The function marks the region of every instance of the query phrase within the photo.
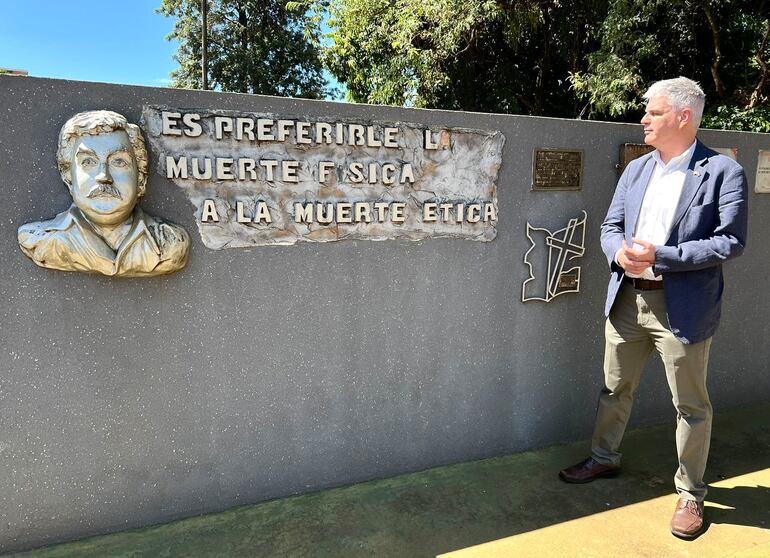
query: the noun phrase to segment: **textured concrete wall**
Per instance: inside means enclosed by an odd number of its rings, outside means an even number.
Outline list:
[[[508,453],[589,435],[601,380],[603,302],[608,271],[598,243],[598,230],[615,186],[619,144],[640,141],[639,126],[524,117],[403,109],[0,76],[0,181],[4,195],[0,210],[0,257],[5,266],[0,288],[0,550],[12,550],[163,521],[252,502],[446,464]],[[214,251],[203,246],[185,193],[152,170],[144,208],[185,226],[193,238],[191,260],[186,270],[168,277],[122,280],[36,268],[18,249],[15,230],[22,223],[49,218],[70,204],[55,165],[56,134],[65,120],[79,110],[114,109],[138,123],[143,104],[250,111],[313,117],[377,119],[502,131],[506,138],[498,187],[499,218],[497,239],[486,243],[441,238],[423,241],[344,241],[330,244]],[[709,383],[717,409],[770,398],[768,307],[765,282],[770,272],[767,216],[770,196],[751,194],[750,244],[743,257],[725,267],[727,285],[723,324],[713,346]],[[581,293],[563,295],[549,304],[519,302],[525,278],[526,222],[555,230],[582,210],[589,214]],[[583,190],[550,193],[530,191],[533,148],[546,146],[585,149]],[[674,415],[660,364],[650,365],[641,390],[633,424],[672,420]],[[703,131],[702,138],[713,146],[737,147],[753,187],[757,150],[770,148],[767,135]]]

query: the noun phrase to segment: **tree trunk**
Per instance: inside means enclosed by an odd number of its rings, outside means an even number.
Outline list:
[[[725,87],[719,72],[719,68],[721,61],[721,41],[718,26],[713,15],[709,0],[702,1],[702,7],[708,20],[712,35],[714,46],[714,58],[711,67],[711,71],[712,77],[718,96],[723,99],[726,97]]]
[[[547,87],[549,80],[549,74],[551,70],[551,17],[549,6],[545,5],[543,9],[543,54],[537,80],[537,91],[535,100],[537,108],[535,114],[544,114],[544,108],[547,104]]]
[[[750,97],[749,103],[746,107],[747,110],[753,109],[761,100],[763,92],[768,80],[768,76],[770,73],[770,69],[767,62],[762,57],[767,46],[768,39],[770,35],[770,20],[766,20],[765,32],[761,43],[755,55],[755,58],[758,62],[762,70],[760,78]]]

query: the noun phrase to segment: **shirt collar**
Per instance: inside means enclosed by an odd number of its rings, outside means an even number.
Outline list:
[[[117,266],[125,253],[139,238],[144,237],[149,241],[152,248],[156,254],[160,254],[160,249],[155,239],[149,230],[146,223],[145,215],[138,205],[133,209],[131,228],[121,243],[117,250],[112,250],[107,244],[102,237],[98,235],[79,209],[73,203],[67,213],[67,217],[57,228],[60,230],[67,228],[73,223],[88,237],[91,243],[104,249],[105,253],[110,253],[114,254],[114,260]]]
[[[681,170],[687,167],[694,153],[697,144],[697,140],[694,140],[692,144],[681,154],[671,159],[668,164],[664,164],[657,149],[652,152],[652,158],[662,170],[667,171]]]

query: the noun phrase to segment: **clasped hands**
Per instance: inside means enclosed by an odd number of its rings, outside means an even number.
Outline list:
[[[622,246],[617,252],[615,258],[616,262],[627,272],[637,275],[641,274],[644,270],[655,264],[655,246],[649,242],[637,238],[633,238],[634,247],[630,247],[623,238]]]

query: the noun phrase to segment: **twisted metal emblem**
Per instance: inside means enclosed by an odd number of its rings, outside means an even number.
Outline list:
[[[547,229],[533,226],[527,221],[527,237],[532,245],[524,255],[524,261],[529,269],[529,278],[525,280],[522,286],[522,302],[537,300],[549,302],[559,295],[571,292],[579,292],[581,268],[576,266],[565,269],[566,265],[573,260],[583,256],[585,252],[585,225],[587,213],[582,211],[582,216],[570,219],[566,227],[552,233]],[[540,268],[545,261],[545,273],[536,278],[532,261]]]

